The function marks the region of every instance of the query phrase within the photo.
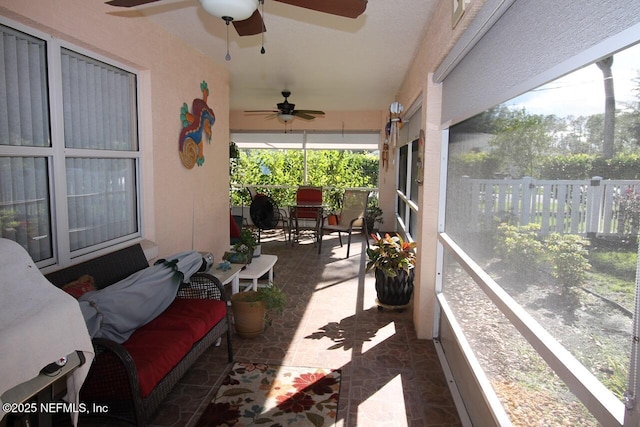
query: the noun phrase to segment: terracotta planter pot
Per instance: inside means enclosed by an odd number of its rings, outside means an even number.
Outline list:
[[[409,273],[401,269],[397,271],[397,276],[393,277],[387,277],[382,271],[375,269],[375,286],[379,303],[390,306],[405,306],[410,302],[414,288],[414,270],[410,268]]]
[[[245,301],[251,298],[254,291],[235,293],[231,298],[232,308],[236,333],[241,337],[246,338],[252,338],[261,334],[265,328],[265,324],[266,306],[264,301]]]

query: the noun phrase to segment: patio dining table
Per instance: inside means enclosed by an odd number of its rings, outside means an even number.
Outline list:
[[[323,219],[324,210],[327,206],[322,204],[310,203],[303,204],[297,204],[289,206],[289,239],[293,245],[299,240],[301,231],[309,230],[313,232],[314,245],[317,244]],[[292,239],[291,233],[295,233],[295,239]]]

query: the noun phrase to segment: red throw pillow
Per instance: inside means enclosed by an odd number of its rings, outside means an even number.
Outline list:
[[[230,237],[233,238],[239,238],[240,236],[240,230],[237,224],[232,215],[230,215]]]
[[[85,293],[96,290],[96,289],[93,277],[89,275],[84,275],[74,281],[70,282],[66,284],[62,287],[63,290],[77,299]]]

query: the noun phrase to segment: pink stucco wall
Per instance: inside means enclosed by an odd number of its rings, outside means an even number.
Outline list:
[[[398,101],[409,107],[420,98],[422,107],[421,129],[425,131],[425,146],[424,161],[426,165],[423,179],[424,183],[420,188],[419,204],[420,216],[418,223],[419,231],[418,256],[416,275],[417,286],[414,295],[414,303],[413,316],[418,338],[432,338],[434,329],[437,268],[437,251],[440,175],[442,129],[441,122],[441,106],[442,90],[441,85],[432,82],[432,75],[478,12],[485,0],[472,0],[456,28],[452,28],[452,2],[439,2],[428,25],[411,66],[407,72],[398,94]]]
[[[73,0],[18,0],[1,3],[0,15],[130,66],[140,71],[140,124],[142,163],[144,237],[157,243],[159,256],[166,256],[179,251],[191,249],[212,251],[219,260],[229,241],[228,161],[229,123],[229,75],[224,68],[140,16],[126,17],[113,13],[114,9],[101,1]],[[182,164],[178,155],[178,136],[181,128],[180,109],[185,102],[190,106],[193,98],[201,98],[200,82],[207,81],[210,92],[208,103],[216,115],[211,144],[206,144],[204,149],[205,163],[188,171]]]

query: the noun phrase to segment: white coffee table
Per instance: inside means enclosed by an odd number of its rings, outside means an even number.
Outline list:
[[[261,256],[253,258],[251,263],[247,265],[245,269],[240,271],[239,276],[239,280],[251,280],[252,284],[251,288],[255,291],[258,286],[258,279],[267,273],[268,273],[269,283],[273,283],[273,268],[278,259],[279,258],[275,255],[262,254]],[[237,288],[236,292],[240,290]]]

